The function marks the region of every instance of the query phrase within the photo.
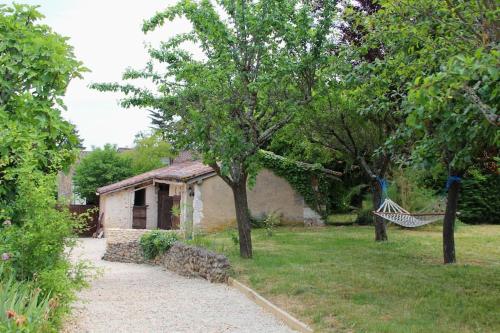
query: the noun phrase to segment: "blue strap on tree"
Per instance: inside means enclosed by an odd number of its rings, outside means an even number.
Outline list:
[[[388,185],[388,181],[384,178],[382,178],[378,176],[377,175],[376,179],[378,182],[381,189],[382,195],[382,201],[386,199],[387,197]]]
[[[446,191],[448,191],[451,186],[454,182],[456,182],[460,183],[461,181],[461,177],[457,176],[449,176],[446,183]]]

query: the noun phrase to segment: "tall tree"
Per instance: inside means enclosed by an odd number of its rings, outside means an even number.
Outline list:
[[[378,207],[382,203],[385,180],[393,158],[392,150],[385,147],[385,143],[395,132],[402,119],[400,111],[402,99],[401,91],[395,91],[404,80],[393,71],[374,64],[380,63],[384,56],[383,45],[367,43],[370,28],[366,25],[366,18],[372,16],[381,8],[377,1],[367,1],[350,2],[343,8],[340,22],[336,22],[339,39],[328,66],[322,70],[315,92],[315,98],[308,113],[299,120],[304,135],[313,143],[329,150],[339,158],[359,167],[372,190],[373,206]],[[388,240],[385,224],[380,217],[374,216],[375,240],[380,241]]]
[[[166,165],[169,158],[175,156],[171,144],[163,139],[163,138],[160,134],[155,132],[151,133],[142,133],[137,134],[134,141],[135,145],[133,149],[123,152],[123,155],[130,158],[133,174],[140,174]]]
[[[61,112],[65,107],[62,98],[71,79],[78,78],[85,69],[75,58],[72,47],[67,44],[67,39],[55,33],[48,26],[37,23],[43,17],[35,7],[15,4],[11,6],[0,5],[0,215],[9,216],[9,206],[15,199],[19,179],[14,172],[30,154],[30,163],[35,163],[34,169],[46,173],[53,173],[70,165],[76,157],[80,142],[73,125],[62,118]]]
[[[454,228],[460,184],[460,180],[472,166],[484,163],[485,152],[499,147],[498,115],[499,95],[499,48],[498,9],[494,2],[489,0],[470,1],[454,0],[439,1],[433,0],[409,0],[405,1],[380,1],[383,10],[369,17],[366,23],[372,30],[368,37],[372,45],[384,45],[384,58],[373,65],[382,68],[390,68],[405,79],[402,83],[404,93],[402,106],[406,122],[388,144],[404,139],[413,141],[413,162],[429,167],[445,167],[449,173],[448,197],[443,229],[443,250],[445,263],[452,263],[456,261],[454,241]]]
[[[155,91],[141,89],[129,84],[109,84],[95,85],[97,89],[122,92],[129,96],[122,101],[125,106],[137,106],[152,109],[156,124],[164,130],[175,145],[181,148],[189,147],[201,153],[203,158],[232,189],[239,233],[240,255],[245,258],[252,258],[251,228],[247,197],[247,182],[255,175],[258,168],[257,154],[260,148],[266,147],[274,135],[310,102],[318,68],[325,59],[325,48],[329,44],[335,1],[322,1],[319,7],[316,2],[295,0],[276,1],[270,0],[221,0],[216,3],[208,0],[198,1],[183,0],[145,22],[143,28],[146,33],[178,17],[185,17],[193,26],[192,32],[178,35],[149,52],[152,59],[144,70],[129,70],[123,75],[125,80],[143,78],[150,79],[157,86]],[[184,42],[194,42],[203,52],[203,59],[197,59],[182,47]]]
[[[84,156],[76,167],[73,179],[75,187],[74,191],[82,198],[86,199],[87,204],[98,204],[98,199],[96,192],[99,187],[105,186],[133,176],[132,161],[130,157],[119,153],[116,145],[107,144],[102,148],[94,148],[93,151]]]

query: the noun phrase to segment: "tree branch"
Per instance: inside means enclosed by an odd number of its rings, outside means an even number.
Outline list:
[[[264,155],[266,155],[272,158],[281,160],[285,160],[290,162],[293,163],[299,167],[303,169],[310,170],[316,170],[333,177],[334,178],[338,179],[337,177],[344,175],[340,172],[325,168],[318,164],[312,164],[300,161],[294,161],[280,155],[278,155],[270,151],[262,150],[262,148],[259,152]]]
[[[495,114],[494,110],[491,107],[484,103],[473,88],[467,85],[466,84],[463,88],[464,91],[469,98],[477,107],[483,114],[485,118],[486,118],[488,122],[495,126],[500,126],[500,115]]]
[[[223,174],[222,173],[220,167],[217,163],[218,162],[212,162],[214,163],[209,163],[209,166],[213,168],[217,175],[223,179],[230,187],[233,187],[234,183],[233,180],[229,177]]]

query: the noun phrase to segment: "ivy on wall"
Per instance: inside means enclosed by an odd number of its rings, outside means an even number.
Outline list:
[[[339,194],[342,190],[342,183],[338,177],[341,174],[324,168],[318,164],[310,164],[294,161],[275,154],[271,152],[261,150],[259,154],[259,160],[262,167],[272,170],[277,175],[287,180],[296,191],[303,197],[306,204],[313,209],[324,218],[331,214],[337,207],[339,203]]]

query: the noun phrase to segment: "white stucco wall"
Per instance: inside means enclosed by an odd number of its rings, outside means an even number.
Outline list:
[[[151,185],[146,188],[146,203],[147,207],[146,212],[146,229],[157,229],[158,225],[158,202],[157,195],[158,189],[155,185]]]
[[[180,207],[181,211],[180,220],[180,229],[187,234],[191,234],[193,229],[193,196],[189,196],[189,185],[185,184],[182,187],[180,195],[181,195]]]
[[[285,179],[277,176],[270,170],[264,169],[257,175],[255,187],[248,191],[248,202],[252,215],[257,216],[267,215],[271,213],[276,213],[280,215],[283,223],[304,223],[304,213],[307,213],[311,218],[310,210],[305,204],[302,196],[297,193]],[[235,217],[234,200],[232,192],[229,186],[219,177],[213,177],[205,179],[199,187],[199,195],[195,189],[194,208],[194,216],[195,226],[204,231],[213,231],[222,229],[230,225],[235,225]]]
[[[132,228],[132,211],[134,195],[133,194],[133,189],[127,189],[121,191],[100,195],[100,209],[104,214],[104,220],[103,225],[105,229],[110,228]]]
[[[201,224],[203,219],[203,206],[202,193],[202,189],[201,185],[195,184],[194,183],[193,210],[193,215],[192,213],[193,221],[193,230],[195,233],[203,229]]]

